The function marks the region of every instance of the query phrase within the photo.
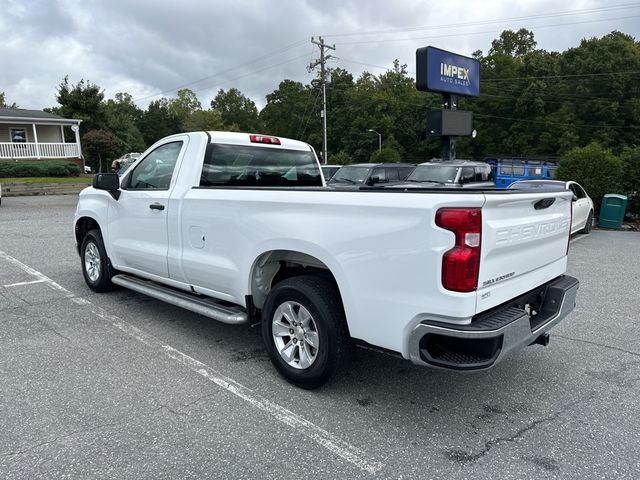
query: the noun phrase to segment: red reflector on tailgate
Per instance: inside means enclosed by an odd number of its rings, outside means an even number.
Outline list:
[[[276,145],[280,145],[281,143],[279,138],[275,137],[259,135],[250,135],[250,141],[253,143],[262,143]]]

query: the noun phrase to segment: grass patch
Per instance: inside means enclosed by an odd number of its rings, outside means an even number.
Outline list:
[[[93,181],[91,177],[9,177],[7,178],[0,178],[0,184],[13,183],[42,184],[52,183],[59,184],[63,184],[67,183],[74,184],[89,184]]]

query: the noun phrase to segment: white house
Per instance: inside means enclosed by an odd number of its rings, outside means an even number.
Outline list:
[[[66,119],[54,114],[36,110],[0,108],[0,160],[17,160],[28,159],[32,160],[45,159],[67,159],[76,163],[82,168],[83,164],[79,132],[80,119]],[[65,142],[65,128],[70,128],[75,135],[75,142]]]

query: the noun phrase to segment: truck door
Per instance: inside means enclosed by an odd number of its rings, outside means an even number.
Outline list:
[[[168,278],[168,264],[167,260],[168,242],[167,219],[170,193],[175,181],[175,174],[179,167],[179,160],[184,153],[189,138],[185,137],[174,137],[169,141],[157,147],[148,154],[121,180],[121,194],[119,199],[111,202],[108,217],[108,231],[112,260],[120,269],[129,269]]]

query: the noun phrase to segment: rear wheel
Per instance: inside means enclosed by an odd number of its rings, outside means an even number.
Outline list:
[[[311,389],[319,387],[327,382],[338,369],[344,367],[348,361],[350,341],[344,313],[339,293],[334,283],[327,279],[317,276],[298,276],[281,281],[270,291],[264,306],[262,316],[262,330],[263,340],[271,360],[278,372],[290,382],[302,388]]]
[[[587,234],[591,231],[593,223],[593,211],[590,211],[586,222],[582,230],[579,232],[583,234]]]
[[[94,229],[87,232],[83,239],[81,247],[81,259],[83,275],[88,286],[94,291],[99,293],[113,290],[117,287],[110,281],[114,273],[107,256],[100,230]]]

